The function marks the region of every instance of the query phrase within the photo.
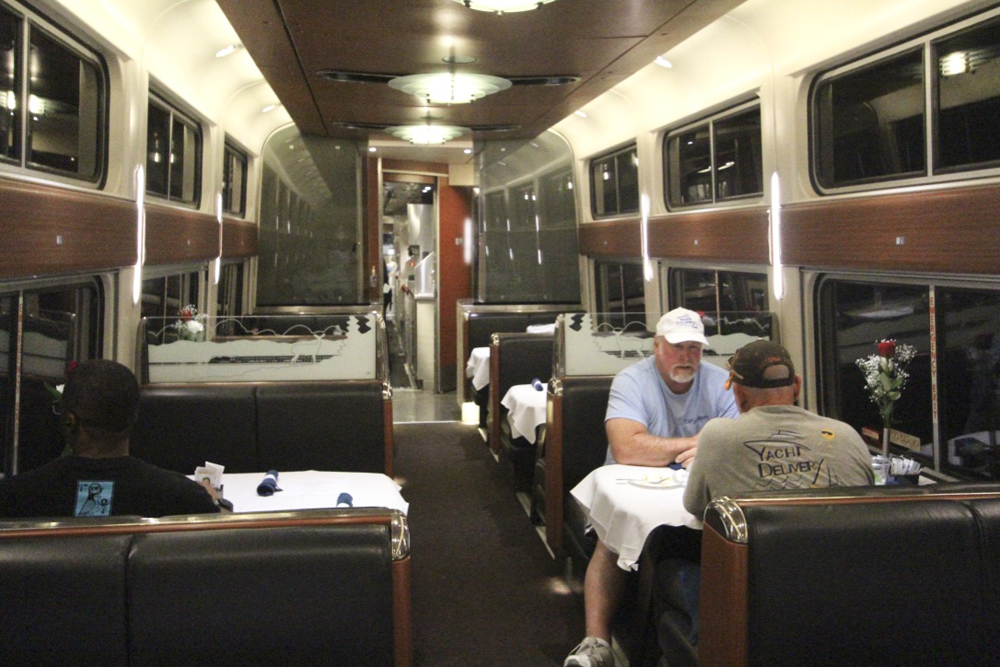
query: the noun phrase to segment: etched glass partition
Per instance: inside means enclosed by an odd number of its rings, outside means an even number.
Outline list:
[[[628,313],[623,326],[614,326],[613,322],[622,321],[621,313],[567,313],[559,316],[556,326],[556,373],[557,377],[596,375],[614,375],[624,368],[652,355],[656,324],[660,316],[648,320],[645,313]],[[777,328],[773,313],[758,311],[707,313],[702,318],[709,346],[703,350],[702,361],[728,369],[728,361],[740,347],[760,338],[777,339]]]
[[[386,379],[385,330],[383,321],[376,312],[361,314],[275,315],[212,318],[200,315],[190,317],[144,318],[140,325],[140,347],[143,351],[140,361],[144,382],[153,383],[247,382],[325,380],[359,380]]]

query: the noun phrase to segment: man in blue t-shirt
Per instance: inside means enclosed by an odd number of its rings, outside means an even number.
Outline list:
[[[702,348],[708,345],[701,318],[697,312],[678,308],[664,315],[657,323],[653,355],[619,372],[611,387],[605,423],[609,446],[605,464],[664,466],[675,463],[688,467],[696,454],[698,433],[709,420],[719,417],[735,418],[739,414],[732,395],[724,386],[729,374],[721,368],[701,362]],[[584,589],[587,636],[566,659],[564,667],[595,667],[614,664],[611,648],[611,619],[618,605],[625,584],[625,572],[617,566],[618,556],[598,539],[585,576]]]

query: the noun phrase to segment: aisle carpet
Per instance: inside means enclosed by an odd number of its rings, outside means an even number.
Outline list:
[[[562,574],[562,564],[549,555],[475,427],[453,422],[399,424],[395,426],[396,473],[403,485],[403,496],[410,504],[414,650],[416,667],[473,666],[558,666],[584,634],[582,594],[569,592]]]

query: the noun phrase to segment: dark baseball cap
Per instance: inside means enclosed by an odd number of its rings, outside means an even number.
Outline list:
[[[759,388],[774,388],[792,385],[795,380],[795,372],[793,363],[787,351],[780,345],[768,340],[758,340],[741,347],[729,361],[730,377],[727,383],[727,389],[732,381],[747,387]]]

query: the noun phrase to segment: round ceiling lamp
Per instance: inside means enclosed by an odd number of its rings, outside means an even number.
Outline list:
[[[454,0],[470,8],[476,10],[493,12],[499,14],[531,10],[553,1],[551,0]]]
[[[408,141],[413,144],[428,145],[443,144],[464,134],[469,130],[465,128],[456,126],[440,125],[433,125],[427,124],[388,127],[386,131],[398,138]]]
[[[469,103],[508,88],[512,85],[510,81],[500,77],[471,73],[456,73],[443,72],[439,73],[416,74],[394,78],[388,82],[390,87],[418,97],[428,103],[441,104],[460,104]]]

